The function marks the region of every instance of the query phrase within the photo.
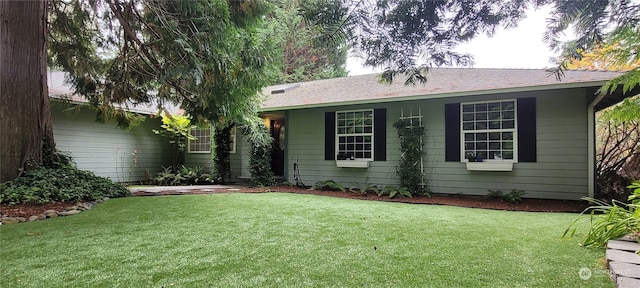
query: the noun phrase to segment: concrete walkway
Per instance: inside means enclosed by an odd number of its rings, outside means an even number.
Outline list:
[[[622,288],[635,288],[640,287],[640,256],[636,252],[640,250],[640,244],[631,237],[627,236],[617,240],[612,240],[608,241],[606,253],[606,257],[610,274],[617,287]]]

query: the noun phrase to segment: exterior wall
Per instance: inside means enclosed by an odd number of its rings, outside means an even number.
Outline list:
[[[560,91],[548,91],[508,94],[500,94],[382,104],[360,105],[325,108],[290,110],[288,116],[287,164],[288,168],[287,179],[293,183],[293,164],[298,163],[300,176],[305,185],[312,185],[318,181],[331,179],[347,187],[367,184],[388,185],[398,185],[395,168],[399,158],[399,142],[395,129],[391,125],[399,118],[402,108],[406,116],[410,109],[421,109],[426,130],[425,142],[426,156],[424,165],[425,177],[428,186],[433,193],[487,195],[489,189],[509,192],[513,189],[523,190],[528,193],[523,197],[559,199],[578,199],[588,194],[587,111],[586,91],[579,89]],[[537,163],[515,163],[512,172],[467,171],[464,162],[445,162],[445,141],[444,104],[451,103],[520,98],[523,97],[536,97],[537,153]],[[334,161],[324,161],[324,113],[328,111],[362,109],[387,108],[387,161],[371,161],[369,169],[353,168],[337,168]]]
[[[56,101],[52,101],[52,117],[54,134],[57,150],[70,152],[73,156],[78,168],[92,171],[97,175],[109,178],[119,182],[132,182],[146,180],[146,170],[153,176],[163,168],[171,165],[171,152],[168,140],[154,134],[151,129],[160,129],[160,119],[148,119],[143,123],[129,130],[118,129],[115,122],[101,123],[95,122],[95,113],[84,106],[76,111],[63,111],[73,106]],[[135,150],[137,151],[138,162],[134,164],[134,157],[131,153]]]
[[[236,132],[236,152],[230,154],[231,177],[230,181],[235,182],[239,176],[243,176],[241,173],[241,163],[245,146],[245,142],[242,137],[242,129],[238,128]],[[185,152],[185,166],[189,167],[193,167],[200,166],[204,168],[211,173],[213,170],[213,161],[210,153],[193,153]]]

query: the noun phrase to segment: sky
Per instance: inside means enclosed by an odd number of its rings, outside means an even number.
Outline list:
[[[549,50],[548,46],[542,41],[543,35],[546,28],[546,18],[548,18],[550,13],[550,7],[546,6],[537,10],[531,9],[527,11],[526,16],[518,25],[518,27],[507,30],[503,29],[498,29],[492,38],[483,34],[469,42],[459,45],[456,51],[473,55],[475,63],[473,68],[545,68],[553,66],[549,59],[558,55]],[[373,73],[381,71],[366,67],[362,67],[360,59],[355,58],[347,58],[347,68],[350,76]]]

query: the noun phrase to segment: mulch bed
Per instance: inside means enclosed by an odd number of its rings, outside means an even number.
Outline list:
[[[282,186],[259,188],[244,187],[237,189],[211,189],[183,191],[169,190],[160,193],[138,192],[132,195],[137,196],[205,194],[226,193],[254,193],[283,192],[320,195],[325,196],[364,200],[408,203],[413,204],[423,204],[442,205],[488,209],[518,211],[539,212],[582,212],[589,204],[585,201],[536,199],[526,198],[519,204],[510,203],[498,198],[489,198],[481,196],[436,194],[430,197],[418,196],[411,198],[398,198],[390,199],[386,196],[378,196],[374,194],[362,195],[350,192],[310,190],[306,188]],[[1,216],[18,217],[26,217],[39,214],[47,210],[61,211],[68,207],[76,205],[78,203],[49,203],[40,205],[34,204],[0,205]]]

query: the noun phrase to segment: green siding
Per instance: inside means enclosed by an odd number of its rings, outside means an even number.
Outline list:
[[[399,157],[399,142],[392,124],[400,115],[402,108],[406,114],[411,109],[421,109],[426,130],[425,145],[427,155],[425,159],[425,178],[430,189],[435,193],[485,195],[489,189],[507,192],[513,189],[524,190],[528,193],[524,197],[563,199],[577,199],[587,195],[588,184],[587,122],[586,91],[579,89],[571,90],[533,92],[510,94],[502,94],[381,104],[293,110],[288,111],[288,123],[287,160],[288,172],[287,179],[293,180],[293,164],[298,163],[301,178],[306,185],[312,185],[317,181],[331,179],[348,187],[365,184],[390,185],[398,185],[398,180],[395,174],[395,166]],[[523,97],[537,97],[537,147],[538,163],[516,163],[512,172],[493,172],[467,171],[464,162],[444,162],[444,104],[449,103],[519,98]],[[362,109],[370,109],[387,108],[387,161],[371,161],[369,169],[347,168],[337,168],[334,161],[324,161],[324,113],[328,111]]]
[[[85,107],[80,107],[76,110],[69,105],[52,100],[52,117],[54,134],[57,150],[70,152],[73,156],[78,168],[92,171],[97,175],[109,178],[119,182],[132,182],[145,180],[147,171],[153,176],[164,167],[171,166],[171,152],[168,140],[152,133],[152,129],[160,129],[160,119],[147,119],[143,123],[129,130],[117,129],[115,122],[99,123],[95,121],[95,112]],[[135,149],[137,153],[138,161],[134,164],[134,158],[132,154]]]

